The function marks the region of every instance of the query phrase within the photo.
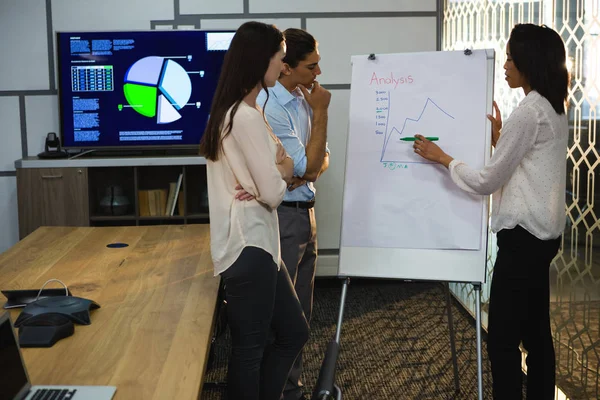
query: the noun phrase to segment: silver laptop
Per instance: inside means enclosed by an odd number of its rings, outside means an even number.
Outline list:
[[[78,400],[112,400],[117,387],[112,386],[59,386],[55,385],[43,386],[32,386],[16,339],[10,318],[8,313],[4,313],[0,318],[0,364],[2,368],[0,375],[0,400],[44,400],[48,399],[57,400],[61,399]]]

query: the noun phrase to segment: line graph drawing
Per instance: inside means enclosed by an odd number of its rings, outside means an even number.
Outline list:
[[[387,106],[383,108],[387,109],[384,138],[381,153],[380,162],[415,163],[429,164],[430,162],[419,158],[413,154],[411,142],[402,142],[399,138],[412,136],[416,133],[420,133],[424,136],[436,136],[444,122],[441,118],[449,118],[453,120],[456,118],[441,107],[432,99],[428,96],[418,117],[414,118],[408,117],[404,119],[401,129],[393,125],[390,130],[389,122],[390,114],[392,114],[390,91],[387,91]],[[414,126],[415,129],[409,129]],[[390,142],[393,137],[394,141]]]

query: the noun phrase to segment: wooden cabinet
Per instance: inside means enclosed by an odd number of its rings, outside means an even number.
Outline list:
[[[17,185],[19,216],[19,234],[21,239],[41,226],[89,226],[88,173],[87,168],[22,168],[17,170]]]
[[[205,223],[209,223],[206,181],[206,164],[168,164],[163,160],[154,159],[145,165],[137,160],[138,165],[130,165],[126,162],[97,162],[90,160],[78,161],[83,166],[47,168],[37,168],[47,162],[37,160],[33,165],[25,167],[26,161],[22,161],[17,167],[17,183],[19,226],[19,234],[21,239],[41,226],[114,226]],[[161,191],[168,194],[172,184],[181,177],[179,197],[174,214],[170,215],[161,211],[156,215],[147,215],[140,211],[140,193],[146,191]],[[120,201],[120,208],[106,207],[107,199],[118,194]],[[48,160],[48,164],[61,164]],[[62,161],[64,165],[70,161]]]

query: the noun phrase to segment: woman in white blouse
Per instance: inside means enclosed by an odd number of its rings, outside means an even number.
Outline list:
[[[267,124],[262,111],[256,103],[257,94],[263,89],[274,86],[282,69],[282,60],[285,55],[285,43],[283,33],[273,26],[257,22],[247,22],[238,29],[227,52],[211,108],[210,117],[200,147],[201,154],[207,159],[207,179],[209,198],[211,249],[215,275],[220,274],[224,282],[227,304],[227,313],[232,339],[232,351],[228,369],[228,398],[232,400],[278,400],[295,359],[308,339],[308,326],[287,271],[281,262],[277,208],[293,175],[293,162]],[[275,332],[275,342],[267,343],[268,333]]]
[[[565,192],[568,128],[565,110],[569,79],[567,70],[564,44],[557,32],[547,27],[530,24],[518,24],[513,29],[506,49],[505,78],[510,88],[522,88],[526,96],[502,126],[499,109],[494,102],[496,117],[488,116],[492,123],[492,142],[496,149],[489,163],[481,170],[476,170],[444,153],[437,145],[417,134],[413,151],[426,159],[440,163],[449,168],[451,179],[462,189],[471,193],[485,195],[493,193],[492,218],[492,231],[497,233],[498,251],[491,286],[487,347],[492,369],[494,399],[522,399],[521,353],[518,346],[522,343],[527,352],[527,399],[554,399],[555,381],[555,356],[549,316],[549,267],[559,248],[561,235],[565,225]]]

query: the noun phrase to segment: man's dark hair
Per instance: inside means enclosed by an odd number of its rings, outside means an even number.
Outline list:
[[[291,68],[296,68],[300,62],[306,59],[308,55],[315,51],[317,46],[317,42],[313,36],[304,30],[293,28],[289,28],[284,31],[287,47],[286,51],[286,55],[283,62],[288,64]]]
[[[565,110],[565,103],[568,94],[569,76],[566,64],[566,54],[564,44],[559,34],[551,28],[532,24],[517,24],[512,30],[508,44],[510,54],[516,67],[524,76],[531,88],[547,99],[558,114],[563,114]]]

